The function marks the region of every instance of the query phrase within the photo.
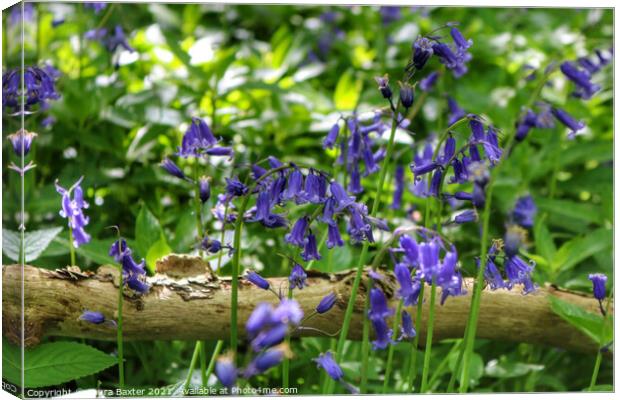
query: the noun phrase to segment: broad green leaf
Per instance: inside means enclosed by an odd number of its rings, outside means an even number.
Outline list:
[[[149,249],[147,253],[145,258],[147,267],[151,273],[155,271],[155,264],[157,260],[171,253],[172,250],[166,241],[163,235],[162,235],[159,240],[152,245]]]
[[[484,372],[484,362],[481,356],[477,353],[472,353],[472,355],[469,368],[470,368],[469,376],[470,380],[470,385],[476,385],[479,379],[483,376]],[[450,370],[454,372],[456,370],[459,353],[457,352],[453,352],[448,356],[450,357],[448,361]],[[460,381],[461,377],[460,374],[456,378]]]
[[[38,230],[25,232],[24,236],[25,258],[25,262],[30,262],[36,260],[50,244],[54,239],[63,229],[62,227],[54,227]],[[2,252],[9,258],[15,261],[19,261],[20,243],[20,236],[19,232],[3,229]]]
[[[537,218],[534,228],[534,236],[536,248],[537,253],[544,257],[548,262],[552,259],[555,254],[557,250],[555,244],[547,226],[543,218]]]
[[[613,241],[613,235],[611,230],[606,228],[601,228],[581,237],[577,237],[564,243],[558,250],[552,260],[552,269],[556,271],[560,271],[569,269],[591,256],[597,253],[607,251],[611,252]]]
[[[536,372],[544,369],[544,365],[523,363],[521,362],[513,362],[506,360],[491,360],[485,368],[485,375],[496,378],[512,378],[522,376],[527,374],[530,372]]]
[[[363,86],[363,81],[354,77],[354,74],[352,70],[347,70],[340,78],[336,86],[334,94],[334,103],[337,109],[343,111],[356,109]]]
[[[109,264],[115,261],[109,256],[108,252],[113,240],[94,239],[87,243],[75,249],[77,254],[90,260],[99,265]],[[67,238],[57,237],[53,241],[69,249],[70,247],[69,242]]]
[[[197,235],[196,230],[196,219],[192,210],[187,210],[176,220],[177,224],[174,232],[174,236],[169,245],[177,252],[181,253],[186,252],[189,250]]]
[[[581,308],[571,303],[566,302],[554,296],[550,296],[549,299],[552,310],[562,318],[591,338],[597,344],[602,343],[601,338],[604,318],[602,316],[588,312]]]
[[[141,256],[146,258],[146,255],[151,247],[158,241],[163,234],[162,228],[157,218],[153,215],[145,204],[143,204],[137,217],[136,222],[135,230],[136,250]]]
[[[601,223],[601,208],[593,204],[585,203],[580,203],[568,200],[538,198],[535,200],[537,205],[540,209],[557,215],[557,216],[573,218],[588,223]]]
[[[54,342],[40,345],[31,349],[26,349],[24,359],[24,379],[26,387],[33,388],[56,385],[99,372],[116,364],[117,359],[90,346],[75,342]],[[3,363],[4,377],[11,382],[16,384],[20,384],[20,349],[3,340]]]

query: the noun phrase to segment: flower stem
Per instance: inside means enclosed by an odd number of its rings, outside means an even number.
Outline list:
[[[591,378],[590,385],[588,389],[589,392],[593,391],[594,387],[595,387],[602,359],[602,353],[599,351],[597,351],[597,355],[596,359],[595,364]]]
[[[419,340],[419,333],[414,339],[411,349],[410,362],[409,366],[409,370],[407,374],[408,380],[408,385],[407,392],[413,392],[414,383],[417,373],[417,360]],[[421,285],[421,289],[418,297],[418,301],[416,313],[415,326],[419,332],[419,328],[422,318],[422,308],[424,296],[425,285]]]
[[[224,340],[218,340],[217,342],[210,361],[206,371],[207,380],[213,372],[215,365],[215,363],[220,353],[224,343]]]
[[[369,248],[369,242],[365,240],[357,265],[357,270],[351,290],[350,296],[345,314],[342,328],[337,345],[336,358],[337,363],[341,362],[344,350],[344,346],[348,333],[353,310],[361,280],[365,260],[367,256]],[[380,176],[375,191],[374,200],[370,215],[371,217],[375,216],[380,204],[383,188],[387,174],[387,166],[392,156],[394,145],[395,134],[398,124],[398,113],[394,112],[391,130],[386,152],[386,156],[382,163],[380,171]],[[330,392],[334,384],[334,380],[329,380],[327,384]]]
[[[365,317],[367,314],[369,307],[369,296],[366,296],[364,311],[363,326],[363,337],[361,350],[362,352],[362,366],[360,386],[360,394],[365,394],[368,377],[368,373],[367,373],[369,361],[370,343],[369,338],[369,334],[370,326],[369,319]],[[370,289],[370,281],[366,292],[369,293]]]
[[[231,349],[236,359],[236,355],[238,344],[238,328],[237,324],[238,320],[238,315],[237,311],[238,305],[239,266],[241,253],[241,235],[243,224],[243,216],[246,210],[250,196],[247,195],[243,197],[242,203],[239,209],[237,219],[235,223],[235,229],[233,243],[234,252],[232,262],[232,275],[231,298],[231,330],[230,343]]]
[[[282,386],[285,389],[289,387],[289,379],[290,361],[288,357],[284,357],[283,363]],[[288,292],[288,299],[292,299],[293,297],[293,287],[289,287]],[[286,345],[290,348],[290,334],[287,334],[285,340]]]
[[[119,375],[119,386],[122,390],[125,384],[124,373],[124,362],[123,339],[123,333],[122,329],[123,321],[123,285],[124,287],[123,279],[123,275],[122,266],[119,269],[119,290],[118,295],[117,338],[118,365]]]
[[[76,257],[74,243],[72,230],[73,229],[69,228],[69,240],[70,258],[71,266],[75,266],[76,264]]]
[[[201,379],[202,387],[206,387],[207,385],[208,377],[206,373],[207,366],[206,361],[207,357],[206,348],[206,341],[202,339],[199,343],[199,344],[201,348],[200,358],[201,366]]]
[[[192,374],[195,368],[199,355],[201,347],[201,345],[200,340],[195,347],[193,353],[186,379],[183,388],[183,393],[187,393],[191,380]]]
[[[402,310],[403,304],[403,300],[401,299],[398,305],[396,313],[393,320],[393,324],[392,329],[393,329],[392,336],[392,342],[389,346],[388,355],[384,377],[383,394],[386,394],[388,389],[392,368],[394,353],[394,344],[396,340],[398,332],[399,320]]]
[[[436,278],[433,278],[431,289],[431,293],[429,309],[429,317],[427,325],[426,344],[424,356],[424,363],[423,367],[421,384],[420,389],[420,393],[426,393],[428,386],[428,376],[430,369],[430,361],[432,348],[432,344],[434,321],[435,308],[436,292]]]

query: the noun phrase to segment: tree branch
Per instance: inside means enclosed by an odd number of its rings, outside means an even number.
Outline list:
[[[207,263],[195,257],[171,255],[157,263],[157,275],[148,279],[152,286],[148,294],[140,297],[127,292],[123,312],[123,335],[126,340],[174,340],[223,339],[228,337],[230,329],[230,278],[217,278],[211,272]],[[60,269],[55,271],[25,266],[24,273],[25,301],[25,342],[27,346],[36,345],[46,335],[108,340],[115,340],[115,328],[104,325],[93,325],[78,319],[83,310],[101,311],[108,319],[115,319],[117,302],[115,286],[117,269],[109,266],[101,266],[97,273],[81,272],[78,268]],[[598,345],[558,316],[550,309],[548,297],[555,296],[595,313],[599,311],[597,300],[585,295],[548,286],[540,288],[535,294],[522,296],[520,286],[511,290],[483,291],[478,333],[479,338],[540,344],[583,352],[595,352]],[[303,325],[309,328],[295,332],[300,336],[320,336],[321,332],[334,333],[340,329],[354,276],[354,270],[329,275],[308,270],[308,287],[294,293],[306,315],[310,315],[321,299],[332,290],[338,295],[338,303],[328,313],[311,317]],[[19,344],[21,303],[20,298],[20,265],[3,265],[3,336]],[[461,338],[465,327],[472,289],[472,279],[464,279],[469,295],[448,299],[445,304],[437,308],[434,339]],[[239,295],[239,330],[243,335],[245,322],[256,305],[261,302],[277,303],[277,298],[271,292],[260,289],[242,280]],[[357,340],[361,338],[365,285],[361,285],[349,333],[349,339]],[[393,277],[390,273],[383,282],[379,281],[394,308],[398,300],[394,296],[397,286]],[[268,278],[276,291],[281,287],[284,293],[288,286],[287,277]],[[426,305],[423,314],[422,327],[416,327],[423,343],[428,309]]]

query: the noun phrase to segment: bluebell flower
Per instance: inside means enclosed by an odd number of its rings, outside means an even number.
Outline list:
[[[103,324],[106,320],[104,315],[100,312],[94,311],[90,311],[86,310],[80,315],[79,319],[93,324],[98,325]]]
[[[308,227],[308,218],[305,216],[297,220],[292,229],[291,232],[285,235],[285,241],[288,243],[302,248],[305,244],[305,237],[306,231]]]
[[[248,192],[249,188],[241,182],[239,181],[237,177],[232,178],[225,178],[226,182],[226,192],[228,196],[233,197],[237,196],[238,197],[246,195]]]
[[[210,178],[206,176],[201,176],[198,181],[199,191],[199,197],[202,203],[206,203],[209,199],[211,195]]]
[[[318,357],[313,359],[317,364],[317,366],[323,369],[332,379],[336,381],[340,381],[345,376],[340,367],[335,361],[331,352],[327,351],[326,353],[322,354]]]
[[[397,263],[394,268],[394,273],[399,284],[398,296],[402,298],[404,306],[412,306],[417,304],[418,299],[421,288],[420,282],[412,280],[410,269],[403,263]]]
[[[407,339],[411,339],[415,338],[416,334],[415,327],[414,329],[413,321],[411,315],[407,311],[403,310],[401,314],[401,324],[400,328],[401,330],[401,334],[398,340]]]
[[[387,25],[393,22],[397,21],[401,19],[401,7],[397,6],[381,6],[379,10],[381,17],[383,25]]]
[[[67,218],[69,227],[73,235],[73,244],[76,248],[89,242],[91,238],[84,230],[84,228],[89,222],[89,218],[84,215],[82,210],[88,208],[88,203],[84,201],[82,189],[80,185],[84,177],[80,177],[77,182],[68,189],[61,187],[56,179],[55,186],[57,191],[62,197],[62,207],[59,213],[63,218]],[[73,198],[71,198],[72,192],[73,194]]]
[[[551,111],[558,121],[570,129],[568,137],[569,139],[573,139],[578,132],[582,130],[585,126],[585,122],[575,120],[572,116],[565,111],[561,109],[557,108],[552,108]]]
[[[362,153],[362,157],[364,164],[365,169],[364,176],[367,176],[376,172],[380,169],[375,161],[373,153],[369,147],[365,147]]]
[[[109,253],[110,256],[114,257],[114,258],[117,262],[121,262],[121,261],[123,257],[124,253],[128,248],[126,241],[124,238],[119,238],[118,240],[114,241],[110,248]]]
[[[150,285],[145,281],[145,275],[133,274],[128,277],[126,281],[126,285],[131,289],[138,293],[143,294],[147,293],[150,289]]]
[[[267,290],[270,288],[270,282],[265,279],[257,273],[254,271],[248,271],[245,276],[246,281],[247,280],[256,286],[262,289]]]
[[[272,198],[269,192],[265,191],[259,193],[257,200],[256,207],[255,217],[249,220],[251,222],[261,222],[262,225],[268,228],[275,228],[287,226],[288,224],[286,220],[283,216],[271,213],[272,202]]]
[[[430,58],[433,54],[433,44],[431,40],[425,37],[418,37],[413,44],[413,58],[412,62],[414,66],[417,70],[422,70],[425,65]]]
[[[447,100],[448,102],[449,116],[448,121],[448,125],[451,126],[455,123],[467,115],[465,112],[458,104],[453,98],[448,96]]]
[[[508,282],[507,288],[511,289],[514,284],[523,284],[523,293],[526,294],[533,292],[536,288],[531,279],[531,274],[534,267],[521,259],[518,255],[506,257],[504,265]]]
[[[10,142],[13,148],[15,154],[19,157],[28,155],[33,141],[37,136],[37,134],[32,132],[27,131],[23,129],[21,129],[16,132],[7,136],[7,138]]]
[[[599,64],[601,67],[606,65],[610,63],[612,59],[611,57],[605,57],[604,53],[600,49],[596,49],[595,52],[599,61]],[[612,54],[613,54],[613,48],[610,48],[609,52]]]
[[[528,109],[520,120],[517,124],[515,135],[515,139],[518,141],[524,140],[527,135],[532,128],[537,126],[538,122],[537,116],[532,110]]]
[[[471,128],[472,135],[475,140],[480,142],[485,140],[485,137],[484,126],[477,116],[475,116],[469,120],[470,130]]]
[[[411,107],[413,105],[414,101],[414,91],[413,86],[407,83],[400,83],[400,89],[399,93],[401,104],[407,109]]]
[[[258,354],[246,368],[243,375],[246,379],[258,374],[265,372],[271,368],[280,364],[286,355],[285,345],[275,347]]]
[[[323,142],[323,148],[329,148],[329,149],[333,148],[335,144],[339,134],[339,124],[335,123],[330,130],[325,138]]]
[[[592,75],[596,73],[600,70],[600,66],[594,63],[587,57],[580,57],[577,61],[579,65],[585,69],[590,75]]]
[[[311,203],[316,204],[320,204],[325,200],[327,188],[327,184],[325,179],[322,175],[314,173],[312,169],[309,174],[306,176],[304,189],[302,195],[305,200]]]
[[[256,181],[268,172],[266,169],[254,163],[251,167],[251,176],[254,181]]]
[[[9,20],[10,24],[14,26],[19,24],[32,21],[34,17],[34,7],[33,3],[24,2],[15,4],[14,6],[10,8],[11,11],[9,16]],[[22,12],[22,3],[23,5],[23,15]]]
[[[458,224],[461,224],[470,222],[474,222],[478,220],[478,215],[476,211],[474,210],[467,210],[459,214],[454,217],[454,222]]]
[[[455,27],[452,27],[450,33],[452,37],[457,49],[460,51],[464,51],[471,47],[473,45],[473,41],[471,39],[467,40],[463,37],[462,33]]]
[[[344,245],[344,241],[341,237],[339,229],[337,225],[333,224],[329,224],[328,227],[328,235],[326,243],[327,248],[330,249],[334,247],[341,247]]]
[[[293,200],[294,199],[298,204],[305,201],[302,195],[302,188],[304,183],[304,179],[303,174],[299,169],[295,169],[288,175],[287,185],[284,191],[281,196],[283,201]]]
[[[436,169],[440,167],[440,164],[436,162],[432,161],[421,164],[415,164],[415,162],[410,165],[410,168],[413,173],[415,178],[419,176],[424,175],[435,170]]]
[[[182,139],[182,143],[180,148],[178,148],[178,155],[185,158],[192,156],[197,157],[201,155],[203,151],[210,149],[217,145],[218,141],[205,121],[199,118],[192,118],[192,122],[186,131]]]
[[[435,197],[439,197],[439,192],[442,179],[443,175],[443,173],[442,169],[437,169],[433,174],[430,185],[429,192],[430,195]]]
[[[439,77],[439,72],[435,71],[429,74],[425,77],[421,79],[419,83],[419,87],[422,91],[427,92],[429,92],[435,85]]]
[[[212,147],[204,150],[204,154],[214,156],[228,156],[229,158],[233,156],[234,152],[232,148],[230,147]]]
[[[363,192],[363,188],[361,184],[361,176],[359,170],[358,164],[354,164],[349,172],[350,172],[350,179],[348,188],[349,192],[356,194],[358,194]]]
[[[506,230],[504,238],[504,251],[508,257],[512,257],[518,254],[520,248],[525,241],[527,232],[520,227],[516,225],[509,225]]]
[[[491,164],[495,164],[500,160],[502,155],[502,151],[499,146],[497,134],[493,127],[489,126],[485,137],[485,141],[483,145],[485,153]]]
[[[403,165],[397,165],[394,174],[395,187],[394,192],[391,208],[398,211],[401,207],[402,197],[404,192],[405,186],[405,182],[404,178],[405,172]]]
[[[56,91],[55,84],[55,76],[48,73],[45,69],[34,66],[28,66],[24,68],[23,85],[25,90],[24,95],[25,98],[24,105],[25,112],[31,110],[33,106],[38,104],[43,108],[47,107],[48,101],[60,98],[60,94]],[[2,78],[2,89],[3,107],[12,108],[15,112],[20,113],[21,109],[22,89],[21,68],[14,68],[3,73]]]
[[[215,373],[222,385],[227,388],[230,389],[235,385],[238,374],[238,371],[234,363],[233,355],[225,355],[219,357],[216,362],[215,369]]]
[[[534,220],[537,210],[537,208],[531,195],[526,195],[518,198],[515,204],[514,208],[512,212],[512,216],[515,223],[525,228],[531,228],[534,224]]]
[[[277,345],[283,341],[288,331],[288,326],[285,324],[278,324],[270,328],[262,331],[252,340],[251,344],[253,351],[258,352],[264,349]]]
[[[489,259],[486,264],[484,275],[486,281],[489,285],[492,290],[495,290],[499,288],[505,288],[506,284],[502,277],[493,260]],[[479,265],[479,259],[478,261]]]
[[[160,165],[163,169],[171,175],[183,180],[188,179],[181,169],[171,160],[166,157],[161,161]]]
[[[318,220],[326,224],[331,225],[338,225],[334,219],[335,214],[336,210],[336,201],[334,197],[330,195],[323,204],[323,210],[322,214],[318,218]]]
[[[372,341],[373,346],[373,350],[381,349],[385,349],[389,345],[393,343],[392,336],[393,330],[389,328],[387,322],[383,319],[371,319],[371,323],[373,327],[375,334],[375,340]]]
[[[460,57],[458,53],[454,53],[452,49],[447,45],[443,43],[434,43],[432,47],[434,54],[438,56],[441,63],[445,65],[448,69],[452,70],[454,77],[459,78],[467,72],[467,68],[465,65],[466,58]]]
[[[308,284],[306,283],[307,275],[302,266],[296,263],[295,263],[289,276],[289,281],[292,288],[296,287],[301,290],[305,286]]]
[[[284,298],[280,302],[274,310],[272,314],[272,322],[275,324],[291,324],[295,326],[299,325],[303,317],[303,312],[300,307],[299,303],[296,300]]]
[[[84,7],[92,9],[95,13],[96,14],[97,14],[101,11],[107,7],[107,3],[103,2],[91,2],[89,3],[84,3]]]
[[[414,238],[408,235],[402,235],[399,239],[400,246],[404,252],[404,258],[408,265],[415,267],[418,265],[419,255],[418,247],[417,243]]]
[[[483,208],[485,203],[486,197],[484,187],[481,183],[474,182],[472,194],[472,203],[475,207],[479,209]]]
[[[264,329],[272,323],[273,319],[272,315],[273,313],[273,307],[268,303],[262,303],[258,304],[254,309],[246,322],[246,332],[250,338],[254,338],[260,331]]]
[[[387,299],[384,293],[380,288],[375,287],[370,290],[370,309],[368,315],[371,320],[381,320],[390,316],[394,314],[394,309],[388,307]]]
[[[277,158],[273,156],[269,156],[267,159],[271,169],[274,169],[279,168],[284,166],[284,164]]]
[[[388,76],[387,74],[382,77],[375,77],[375,80],[382,95],[384,99],[391,99],[392,97],[392,91],[389,85],[389,81]]]
[[[335,304],[337,300],[337,295],[333,292],[331,292],[323,298],[319,303],[316,308],[316,312],[319,314],[323,314],[329,311]]]
[[[420,243],[418,247],[420,256],[420,269],[421,275],[428,283],[432,283],[432,279],[436,276],[439,265],[439,253],[440,249],[438,245],[435,240],[431,240],[430,242]]]
[[[305,245],[301,256],[304,261],[316,260],[320,260],[322,258],[318,252],[316,240],[315,236],[311,231],[307,236],[305,240]]]
[[[568,62],[564,62],[560,65],[560,69],[565,76],[570,80],[577,85],[577,89],[575,95],[583,99],[590,99],[594,93],[601,89],[600,85],[594,84],[590,81],[591,77],[589,73],[582,71],[575,67],[572,63]]]
[[[367,239],[372,243],[372,228],[365,218],[367,211],[364,207],[356,203],[355,203],[348,207],[349,213],[349,225],[346,231],[349,233],[351,240],[355,243],[363,241]]]
[[[348,195],[343,187],[339,183],[334,180],[330,184],[330,191],[336,202],[336,212],[340,211],[352,205],[355,201],[355,197]]]
[[[597,300],[601,301],[605,298],[606,294],[606,283],[608,279],[606,275],[599,273],[594,274],[589,274],[588,279],[592,282],[593,286],[593,290],[594,296]]]
[[[116,25],[113,34],[107,35],[102,41],[104,45],[110,53],[115,53],[116,49],[120,47],[130,52],[136,51],[129,45],[124,32],[120,25]]]

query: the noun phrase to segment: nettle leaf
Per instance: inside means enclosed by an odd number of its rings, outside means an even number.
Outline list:
[[[577,237],[564,243],[558,250],[552,260],[552,269],[556,271],[568,270],[582,261],[595,254],[606,251],[611,252],[613,241],[613,235],[611,229],[601,228],[589,233],[582,237]]]
[[[602,333],[604,318],[600,315],[594,314],[586,311],[580,307],[562,300],[554,296],[550,296],[549,299],[552,310],[562,318],[581,331],[598,344],[602,342]]]
[[[363,86],[363,81],[355,78],[352,70],[347,70],[340,78],[336,86],[334,93],[334,103],[337,109],[343,111],[356,109]]]
[[[24,359],[24,379],[26,388],[34,388],[56,385],[96,373],[117,364],[117,359],[90,346],[75,342],[55,342],[40,345],[31,349],[26,349]],[[15,384],[20,384],[20,349],[3,340],[3,362],[4,378]]]
[[[25,258],[25,262],[30,262],[36,260],[41,255],[54,239],[63,229],[62,227],[54,227],[38,230],[25,232],[24,236]],[[20,234],[19,232],[2,229],[3,236],[2,245],[2,250],[5,255],[12,260],[19,261],[20,243]]]

